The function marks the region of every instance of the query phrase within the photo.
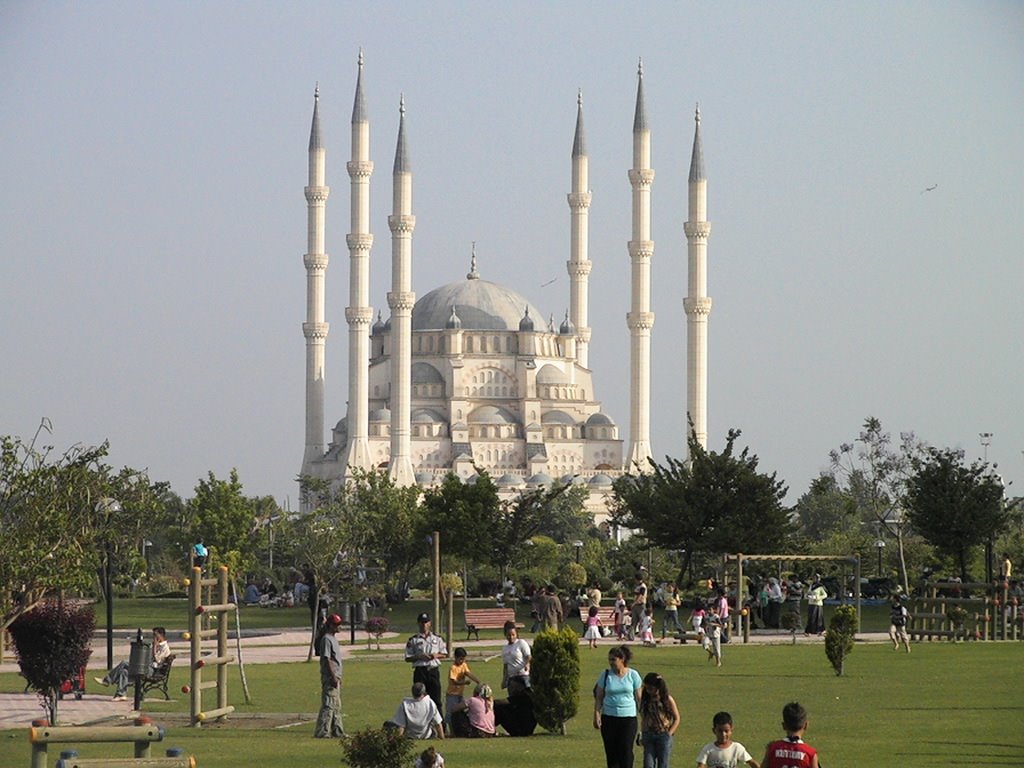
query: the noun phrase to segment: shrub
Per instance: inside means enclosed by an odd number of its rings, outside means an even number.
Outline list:
[[[370,636],[376,639],[377,645],[377,649],[380,650],[380,640],[382,635],[388,631],[389,625],[388,619],[383,616],[375,616],[367,619],[364,628],[368,635],[368,648],[370,644]]]
[[[826,654],[837,675],[843,675],[845,657],[852,653],[857,623],[856,609],[850,605],[844,605],[836,609],[830,620],[828,629],[825,636],[825,646]]]
[[[406,738],[395,728],[387,728],[381,729],[369,728],[354,734],[341,742],[345,762],[352,768],[405,768],[412,763],[411,756],[415,746],[414,741]]]
[[[565,735],[565,723],[577,714],[580,670],[579,653],[579,637],[571,627],[563,626],[562,631],[544,630],[535,637],[532,649],[530,676],[533,693],[534,711],[538,724],[550,731]]]
[[[56,723],[58,695],[61,684],[77,675],[86,664],[91,653],[90,644],[95,625],[95,617],[91,606],[51,602],[47,602],[22,615],[10,625],[10,629],[21,672],[30,687],[38,693],[51,723]]]

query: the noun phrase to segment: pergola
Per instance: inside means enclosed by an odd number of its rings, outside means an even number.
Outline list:
[[[745,601],[745,583],[743,579],[743,568],[745,562],[797,562],[801,561],[830,562],[840,562],[854,566],[854,602],[856,607],[857,621],[857,632],[861,632],[861,595],[860,591],[861,565],[859,556],[800,555],[792,554],[764,555],[749,555],[740,553],[726,555],[725,560],[727,565],[732,562],[736,562],[737,608],[741,609]]]

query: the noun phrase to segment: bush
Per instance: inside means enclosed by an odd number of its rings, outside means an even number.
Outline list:
[[[825,636],[825,646],[826,654],[837,675],[843,675],[845,658],[852,652],[857,623],[856,609],[851,605],[844,605],[836,609],[830,620],[828,629]]]
[[[579,637],[571,627],[563,626],[562,631],[544,630],[535,637],[532,649],[530,677],[533,694],[534,711],[538,724],[550,731],[565,735],[565,723],[577,714],[580,670],[579,653]]]
[[[405,768],[412,763],[411,756],[415,746],[414,742],[400,734],[398,728],[387,728],[381,729],[369,728],[354,734],[341,742],[345,762],[352,768]]]
[[[76,676],[86,664],[91,653],[90,644],[95,625],[95,617],[91,606],[47,602],[22,615],[10,625],[10,629],[20,669],[29,686],[40,695],[50,723],[56,724],[58,693],[62,683]]]

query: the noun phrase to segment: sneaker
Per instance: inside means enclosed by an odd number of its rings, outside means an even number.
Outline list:
[[[104,679],[105,678],[99,677],[93,677],[94,681],[99,684],[103,686],[109,686],[109,682]]]
[[[127,701],[127,696],[125,695],[115,695],[112,697],[112,701],[118,702],[119,701]]]

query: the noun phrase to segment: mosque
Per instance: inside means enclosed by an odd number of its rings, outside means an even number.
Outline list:
[[[392,210],[388,220],[391,237],[391,289],[386,296],[390,316],[372,312],[369,294],[370,253],[375,239],[370,229],[369,192],[374,165],[369,156],[370,129],[362,83],[363,58],[360,54],[351,125],[349,262],[348,351],[348,408],[324,444],[325,344],[330,326],[325,320],[325,212],[329,192],[316,92],[308,150],[308,247],[304,259],[307,276],[307,313],[302,328],[306,343],[306,424],[301,474],[340,482],[354,469],[386,468],[397,484],[430,487],[452,471],[470,483],[478,467],[488,470],[503,496],[559,482],[585,483],[596,522],[607,516],[606,503],[614,479],[630,467],[645,468],[652,455],[650,440],[650,340],[655,317],[650,307],[653,242],[651,238],[651,135],[646,116],[641,65],[638,74],[633,130],[633,165],[628,174],[632,189],[631,286],[627,325],[630,336],[630,414],[626,439],[612,415],[603,410],[588,357],[592,331],[588,324],[588,218],[591,199],[581,97],[577,99],[577,117],[571,155],[571,190],[567,196],[571,237],[566,265],[570,281],[568,311],[558,324],[517,291],[484,279],[477,270],[475,249],[465,278],[437,287],[418,299],[411,289],[412,241],[416,220],[411,207],[413,178],[402,102],[394,160]],[[707,369],[707,323],[712,301],[706,294],[706,250],[710,226],[706,218],[706,186],[698,109],[688,184],[688,220],[684,225],[688,251],[687,340],[687,411],[701,443],[706,445]]]

